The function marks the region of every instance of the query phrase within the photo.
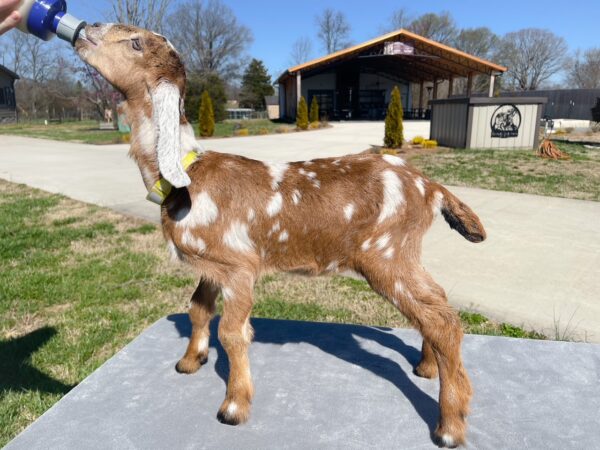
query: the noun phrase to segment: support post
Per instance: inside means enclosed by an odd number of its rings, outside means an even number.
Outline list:
[[[420,82],[419,95],[419,110],[418,114],[420,119],[422,114],[423,109],[424,95],[424,80],[421,80]]]
[[[468,98],[469,97],[472,95],[473,81],[473,74],[471,71],[468,75],[467,80],[467,90],[466,94]]]
[[[438,80],[436,77],[433,82],[433,100],[437,100],[438,96]]]
[[[449,79],[449,86],[448,95],[449,99],[453,94],[454,90],[454,78],[452,75]]]
[[[299,104],[301,95],[301,72],[298,72],[296,75],[296,89],[297,105]]]
[[[495,83],[495,79],[496,77],[493,73],[492,75],[491,73],[490,78],[489,97],[493,97],[494,95]]]

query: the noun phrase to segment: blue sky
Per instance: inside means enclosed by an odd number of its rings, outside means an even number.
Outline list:
[[[394,10],[404,6],[414,16],[429,12],[450,11],[460,28],[487,26],[498,35],[528,27],[547,28],[565,38],[571,50],[600,47],[600,36],[598,32],[598,18],[600,14],[600,0],[576,0],[572,3],[553,0],[498,0],[494,1],[476,0],[443,1],[439,0],[426,0],[407,2],[376,0],[305,0],[290,2],[270,0],[223,0],[235,13],[239,21],[250,28],[254,35],[254,41],[249,50],[249,55],[263,60],[273,76],[278,76],[289,64],[291,44],[301,36],[316,37],[315,17],[327,7],[342,10],[346,15],[352,27],[351,39],[355,44],[379,35],[380,27],[385,24]],[[72,0],[68,3],[70,12],[89,22],[105,21],[110,8],[107,0]],[[324,52],[317,41],[313,39],[313,57],[320,56]]]

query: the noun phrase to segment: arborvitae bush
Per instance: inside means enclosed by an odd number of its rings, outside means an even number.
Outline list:
[[[318,102],[316,96],[313,96],[311,103],[310,110],[309,118],[311,123],[318,122],[319,120],[319,107]]]
[[[201,100],[199,112],[199,132],[200,136],[204,137],[208,137],[213,136],[215,127],[215,123],[214,112],[212,102],[208,91],[204,91],[202,95]]]
[[[398,148],[402,147],[403,141],[403,110],[401,100],[400,92],[397,86],[393,89],[385,121],[385,127],[384,146],[390,148]]]
[[[297,110],[297,114],[296,123],[298,128],[302,130],[306,130],[309,124],[308,117],[308,109],[307,104],[305,98],[301,96],[298,106]]]

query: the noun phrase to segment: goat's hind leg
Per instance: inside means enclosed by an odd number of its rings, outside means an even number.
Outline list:
[[[201,280],[192,297],[190,302],[189,315],[192,326],[192,333],[185,353],[176,366],[177,372],[190,374],[195,372],[208,360],[209,338],[209,323],[215,311],[215,301],[219,291],[215,286],[205,280]]]
[[[376,291],[389,300],[417,327],[423,336],[427,353],[430,349],[436,361],[440,378],[440,419],[434,435],[437,444],[448,447],[455,447],[464,443],[466,435],[466,417],[472,392],[470,382],[462,363],[460,347],[463,334],[458,314],[448,305],[443,289],[433,281],[430,275],[419,266],[415,265],[413,269],[403,271],[396,276],[394,267],[383,264],[377,267],[371,267],[363,272],[371,285]]]

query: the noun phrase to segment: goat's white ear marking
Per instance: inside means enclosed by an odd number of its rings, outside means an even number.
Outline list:
[[[153,108],[153,119],[155,128],[157,131],[157,153],[159,168],[162,176],[174,186],[179,188],[190,185],[191,181],[181,164],[180,133],[180,97],[179,88],[175,85],[169,82],[161,82],[151,93]]]

